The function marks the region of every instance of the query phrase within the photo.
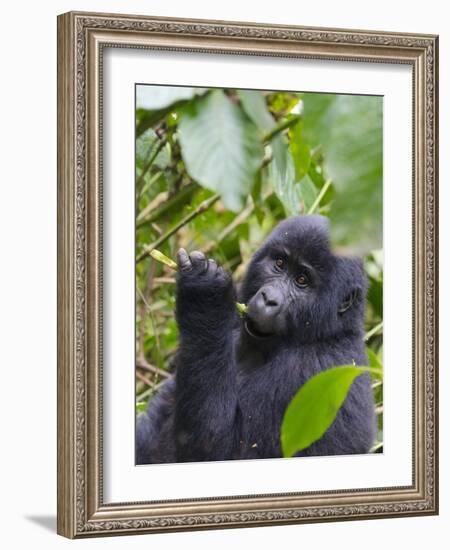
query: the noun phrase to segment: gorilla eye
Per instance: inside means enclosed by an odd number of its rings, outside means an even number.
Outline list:
[[[284,269],[285,265],[285,262],[282,257],[281,259],[280,257],[276,259],[275,264],[276,268],[279,270],[280,270]]]
[[[297,276],[295,280],[296,284],[301,287],[307,287],[309,283],[309,280],[307,276],[308,275],[302,274],[298,276]]]

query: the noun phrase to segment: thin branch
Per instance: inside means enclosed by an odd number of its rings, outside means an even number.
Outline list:
[[[141,220],[146,218],[149,214],[151,212],[159,207],[163,204],[168,200],[169,194],[166,190],[162,192],[158,193],[156,197],[147,204],[139,213],[136,218],[136,222],[138,225]]]
[[[156,325],[153,314],[152,309],[147,300],[140,290],[138,286],[135,287],[137,291],[144,303],[149,314],[150,320],[152,324],[153,333],[155,337],[156,351],[158,363],[162,363],[162,357],[160,343]],[[145,361],[145,355],[144,358]]]
[[[145,331],[146,309],[147,307],[150,311],[150,306],[148,302],[153,284],[154,273],[156,268],[154,264],[150,266],[147,277],[144,293],[142,296],[142,303],[139,312],[140,317],[139,338],[139,359],[145,361],[144,346]]]
[[[313,214],[320,204],[321,201],[332,183],[332,179],[328,179],[323,186],[315,200],[313,204],[310,208],[307,213],[309,214]]]
[[[383,442],[377,442],[370,450],[369,452],[371,453],[375,453],[378,450],[383,448]]]
[[[144,359],[139,358],[137,361],[136,365],[137,367],[142,369],[153,373],[164,378],[169,378],[170,374],[156,366],[153,365],[149,363]]]
[[[158,171],[149,178],[144,184],[141,188],[139,192],[139,197],[141,197],[147,190],[149,188],[165,173],[162,171]]]
[[[155,385],[155,383],[148,378],[141,374],[140,372],[136,371],[136,376],[139,381],[143,382],[146,386],[150,387],[154,387]]]
[[[234,219],[218,236],[215,240],[211,241],[207,244],[201,249],[206,255],[221,242],[230,234],[242,223],[251,215],[255,207],[254,202],[245,208],[241,213],[237,215]]]
[[[147,388],[147,389],[136,397],[136,402],[140,402],[144,400],[151,395],[157,392],[165,382],[165,379],[152,387]]]
[[[382,321],[365,334],[364,341],[366,342],[371,339],[370,338],[378,333],[383,327],[383,321]]]
[[[202,202],[199,206],[186,216],[150,245],[147,246],[141,254],[137,257],[136,262],[137,264],[148,256],[152,250],[159,247],[179,230],[187,224],[193,219],[211,207],[214,203],[218,201],[220,196],[216,194]]]
[[[176,283],[176,279],[172,277],[166,277],[162,276],[164,277],[155,277],[154,279],[154,283],[155,285],[166,284],[174,284]]]
[[[136,227],[140,228],[144,225],[153,222],[159,218],[172,208],[185,199],[189,198],[190,195],[194,193],[198,186],[196,183],[192,182],[186,185],[180,189],[181,190],[169,198],[163,203],[145,216],[141,214],[137,217],[141,219],[137,219]]]
[[[142,184],[144,180],[146,174],[149,169],[160,152],[167,142],[167,137],[161,139],[155,148],[150,157],[148,161],[143,168],[139,177],[136,182],[136,188],[138,189]]]
[[[234,231],[238,226],[245,222],[245,220],[254,212],[256,205],[253,201],[242,212],[236,216],[230,224],[224,228],[217,238],[217,239],[206,244],[201,250],[206,254],[207,254]],[[272,194],[272,192],[267,192],[262,198],[263,201],[267,200]]]
[[[300,117],[293,117],[282,121],[278,124],[270,131],[264,136],[263,141],[266,143],[270,142],[273,138],[285,130],[296,125],[300,121]]]

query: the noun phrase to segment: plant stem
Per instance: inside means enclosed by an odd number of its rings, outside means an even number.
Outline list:
[[[198,187],[198,185],[194,183],[189,183],[180,189],[180,191],[171,197],[166,201],[152,211],[148,216],[142,217],[136,221],[136,227],[139,228],[146,224],[151,223],[156,220],[167,212],[172,208],[195,192]]]
[[[145,288],[142,297],[143,298],[140,309],[140,315],[139,338],[139,357],[141,360],[145,360],[144,348],[145,328],[145,324],[146,308],[149,307],[148,300],[150,297],[153,284],[154,275],[156,267],[153,264],[149,269],[147,274],[147,278]]]
[[[139,197],[141,197],[147,190],[149,188],[165,173],[162,171],[158,171],[151,176],[147,182],[145,182],[139,192]]]
[[[255,202],[251,202],[242,212],[236,216],[230,224],[224,228],[222,232],[218,235],[217,239],[208,243],[201,249],[203,253],[207,254],[228,236],[241,224],[252,214],[256,206]],[[262,196],[263,201],[267,200],[272,194],[272,192],[269,192]]]
[[[364,338],[365,343],[381,329],[383,328],[383,321],[382,321],[374,327],[369,331],[366,334]]]
[[[263,139],[264,143],[268,143],[276,136],[285,130],[296,125],[300,121],[300,117],[294,115],[294,117],[283,120],[267,133],[265,135]]]
[[[150,245],[147,246],[141,254],[137,257],[136,262],[137,263],[148,257],[150,253],[153,249],[157,248],[167,240],[179,230],[193,219],[211,207],[214,203],[218,201],[220,197],[218,194],[216,194],[202,202],[199,206],[181,220],[176,225],[171,228]]]
[[[144,181],[144,177],[156,158],[159,153],[167,142],[167,138],[162,138],[159,142],[155,148],[146,164],[143,168],[141,173],[136,182],[136,188],[138,189]]]
[[[148,363],[145,359],[138,359],[136,366],[140,368],[158,375],[164,378],[169,378],[170,374],[162,369],[153,365]]]
[[[137,396],[136,401],[138,402],[142,401],[153,394],[157,392],[164,383],[165,382],[164,380],[151,387],[147,388],[145,391]]]
[[[148,312],[152,326],[152,328],[155,338],[155,343],[157,359],[158,363],[162,364],[163,360],[161,350],[159,338],[156,325],[153,314],[152,309],[145,296],[143,295],[138,286],[135,287],[142,300],[144,304],[144,307]],[[145,359],[145,355],[143,353],[140,359]]]
[[[332,182],[332,180],[328,179],[323,186],[320,191],[313,204],[308,211],[307,214],[313,214],[320,204],[321,201],[326,193]]]
[[[176,283],[176,279],[172,277],[168,277],[162,276],[160,277],[155,277],[154,279],[154,283],[155,285],[168,284],[174,284]]]
[[[143,375],[138,371],[136,371],[136,378],[140,381],[144,383],[147,387],[153,387],[155,384],[148,378]]]
[[[372,453],[376,452],[379,449],[383,447],[383,442],[377,442],[370,450],[369,452]]]

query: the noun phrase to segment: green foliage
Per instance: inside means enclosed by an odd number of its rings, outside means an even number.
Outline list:
[[[382,127],[382,98],[376,96],[328,95],[308,93],[303,95],[305,136],[314,148],[320,144],[324,153],[324,168],[335,184],[337,192],[330,211],[330,219],[333,230],[332,234],[334,242],[347,246],[356,244],[358,251],[366,252],[382,246],[382,150],[383,146]],[[354,233],[359,233],[356,241]]]
[[[206,188],[219,192],[225,206],[232,211],[239,211],[252,188],[257,170],[261,167],[263,156],[263,148],[257,127],[253,123],[221,90],[215,90],[183,109],[179,124],[179,136],[183,157],[187,170],[191,177]]]
[[[382,360],[383,269],[382,240],[382,99],[378,97],[304,93],[152,86],[138,86],[136,96],[136,257],[141,259],[136,263],[136,333],[137,367],[136,392],[139,412],[157,391],[167,375],[178,344],[178,331],[174,316],[175,273],[170,267],[151,258],[148,254],[153,247],[169,258],[174,258],[179,247],[201,250],[231,271],[236,282],[240,280],[252,255],[277,223],[289,215],[316,212],[330,217],[333,242],[349,254],[362,254],[369,283],[366,328],[368,332],[376,327],[367,342],[370,366],[380,371]],[[382,413],[383,385],[381,379],[373,381],[379,432],[377,452],[382,448],[383,417]],[[325,411],[327,405],[317,396],[316,405]]]
[[[239,314],[243,316],[247,311],[247,305],[242,303],[236,302],[236,307],[239,313]]]
[[[297,123],[289,132],[289,136],[290,140],[289,145],[290,152],[293,159],[295,171],[295,177],[296,181],[301,181],[308,173],[311,163],[311,148],[309,144],[305,139],[304,134],[303,123]]]
[[[137,402],[136,403],[136,413],[138,414],[144,412],[146,408],[146,404],[147,405],[145,401],[139,401]]]
[[[273,158],[269,169],[268,180],[272,185],[274,191],[281,202],[287,215],[292,215],[299,214],[303,207],[300,187],[295,183],[295,169],[293,159],[285,140],[278,136],[272,143],[272,152]]]
[[[136,99],[137,107],[150,111],[158,111],[180,102],[192,99],[197,95],[203,94],[206,90],[202,88],[196,88],[180,86],[156,86],[137,86]]]
[[[319,373],[308,380],[298,391],[286,409],[281,428],[281,440],[283,456],[288,457],[292,456],[297,452],[304,450],[317,440],[321,438],[333,422],[355,378],[368,370],[360,367],[344,365],[335,367]]]

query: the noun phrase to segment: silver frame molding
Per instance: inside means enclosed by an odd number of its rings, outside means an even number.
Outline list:
[[[79,537],[267,525],[438,514],[438,274],[438,182],[437,163],[438,141],[438,36],[226,22],[72,12],[58,16],[58,525],[58,533],[71,538]],[[412,186],[413,216],[413,364],[413,484],[408,487],[349,490],[135,503],[104,504],[102,496],[102,166],[101,144],[102,51],[104,47],[159,49],[208,53],[235,54],[409,64],[413,69],[413,179]]]

